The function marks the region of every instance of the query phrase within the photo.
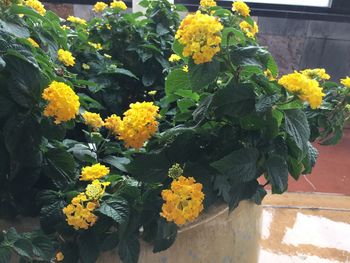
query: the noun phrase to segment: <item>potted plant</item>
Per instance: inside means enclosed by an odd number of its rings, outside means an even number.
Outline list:
[[[265,187],[270,184],[273,193],[280,194],[287,190],[289,174],[296,179],[303,173],[310,173],[316,161],[317,151],[310,142],[320,139],[327,144],[339,142],[343,124],[348,115],[346,107],[349,100],[350,78],[344,78],[340,84],[328,81],[329,75],[322,69],[309,69],[278,77],[278,67],[267,49],[258,45],[255,37],[259,27],[249,15],[249,7],[241,1],[234,2],[232,11],[221,8],[213,1],[202,1],[198,12],[187,15],[176,30],[172,56],[163,58],[171,62],[165,82],[164,97],[153,102],[133,101],[121,114],[103,110],[103,101],[92,99],[91,87],[102,85],[100,78],[91,79],[75,65],[114,68],[128,75],[115,60],[105,56],[98,43],[89,41],[89,22],[73,17],[68,18],[72,24],[69,29],[54,13],[45,10],[38,0],[28,0],[22,5],[1,6],[4,16],[0,23],[0,97],[3,107],[1,114],[1,204],[2,232],[0,236],[0,262],[10,262],[19,258],[24,262],[200,262],[222,261],[257,262],[261,211],[258,206],[266,194]],[[104,10],[108,19],[118,18],[125,4],[115,0],[109,7],[102,3],[96,3],[94,10]],[[37,224],[25,216],[40,216]]]

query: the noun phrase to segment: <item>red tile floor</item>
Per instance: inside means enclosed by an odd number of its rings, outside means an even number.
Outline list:
[[[311,192],[334,193],[348,195],[350,195],[350,126],[344,130],[344,135],[341,142],[337,145],[333,146],[323,146],[316,143],[314,145],[319,151],[319,157],[311,175],[302,176],[297,182],[292,178],[289,179],[289,186],[288,188],[290,192]]]

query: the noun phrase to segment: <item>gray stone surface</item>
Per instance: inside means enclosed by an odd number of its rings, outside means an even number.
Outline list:
[[[345,76],[350,74],[350,41],[342,40],[324,39],[310,38],[306,41],[301,64],[301,68],[311,68],[320,67],[326,68],[328,72],[332,77],[332,79],[336,81]]]
[[[305,36],[307,32],[309,21],[305,20],[302,20],[286,18],[263,17],[259,17],[259,29],[262,34],[278,35],[293,36]]]
[[[284,36],[272,35],[262,34],[264,35],[259,35],[258,39],[260,44],[267,47],[274,57],[276,61],[279,66],[280,71],[280,75],[293,72],[293,70],[299,69],[300,64],[303,54],[304,48],[305,38],[289,36]]]
[[[307,33],[307,37],[322,38],[332,39],[343,40],[349,40],[350,42],[350,23],[345,23],[326,21],[310,21]]]

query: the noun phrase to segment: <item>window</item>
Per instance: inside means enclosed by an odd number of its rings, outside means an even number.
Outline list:
[[[307,6],[324,7],[330,7],[332,1],[330,0],[246,0],[246,2],[262,3],[269,4],[291,5]]]

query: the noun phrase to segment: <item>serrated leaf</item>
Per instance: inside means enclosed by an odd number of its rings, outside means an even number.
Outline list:
[[[275,60],[272,56],[269,56],[268,62],[267,65],[267,69],[269,69],[272,74],[272,76],[276,78],[277,76],[278,78],[279,71],[278,66]]]
[[[96,237],[92,231],[91,231],[83,233],[79,236],[78,243],[79,252],[81,263],[95,263],[97,260],[100,252],[99,251],[99,245]]]
[[[276,155],[271,155],[266,162],[267,175],[267,179],[269,180],[272,187],[272,193],[275,193],[280,194],[287,190],[288,186],[288,170],[286,160],[280,156]]]
[[[220,173],[229,177],[236,178],[244,182],[250,181],[256,177],[257,171],[257,162],[259,155],[259,151],[255,148],[249,148],[245,149],[241,149],[233,152],[219,160],[212,163],[210,165],[220,172]]]
[[[174,242],[176,238],[177,234],[177,225],[171,222],[168,222],[164,219],[160,218],[158,221],[157,226],[157,231],[156,236],[154,242],[153,253],[155,253],[168,249]]]
[[[111,165],[119,170],[124,171],[122,172],[127,172],[126,167],[124,167],[130,163],[130,159],[123,157],[108,156],[104,158],[103,161],[104,162]]]
[[[33,254],[33,249],[32,245],[30,241],[26,239],[20,239],[16,241],[12,246],[16,253],[23,257],[27,258],[31,258]]]
[[[270,96],[268,95],[262,96],[257,102],[255,105],[256,111],[259,112],[264,112],[270,110],[274,104],[278,101],[279,97],[279,95],[277,94],[275,94]]]
[[[188,73],[187,73],[181,69],[175,69],[168,75],[165,81],[165,91],[168,96],[175,93],[176,91],[181,90],[189,90],[190,88],[190,84],[188,76]]]
[[[120,197],[114,197],[102,202],[101,206],[96,210],[103,214],[111,218],[116,222],[119,224],[122,224],[128,219],[129,215],[129,211],[128,202],[124,199]]]
[[[1,247],[0,245],[0,263],[7,263],[11,262],[11,255],[12,253],[10,248],[8,247]]]
[[[300,110],[286,110],[285,113],[285,128],[286,132],[290,135],[299,149],[304,152],[306,151],[308,147],[308,143],[310,136],[310,131],[308,122],[306,116],[304,112]]]
[[[216,79],[219,73],[220,69],[220,64],[219,62],[214,60],[214,61],[209,62],[201,64],[196,64],[190,60],[189,65],[189,75],[188,73],[190,84],[191,86],[193,91],[199,91],[204,89]]]
[[[139,258],[140,249],[140,245],[137,237],[133,235],[121,241],[118,247],[118,250],[120,258],[123,262],[124,263],[137,263]]]
[[[34,255],[41,258],[41,259],[49,261],[53,256],[54,252],[54,249],[51,240],[46,237],[42,235],[30,239],[32,240],[33,251]]]
[[[229,116],[235,117],[236,116],[242,116],[246,115],[255,110],[255,94],[252,86],[248,84],[242,84],[235,87],[227,87],[220,90],[214,94],[213,100],[211,106],[215,113],[218,117]]]

